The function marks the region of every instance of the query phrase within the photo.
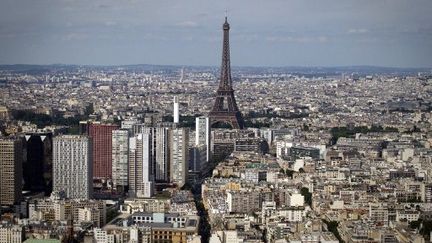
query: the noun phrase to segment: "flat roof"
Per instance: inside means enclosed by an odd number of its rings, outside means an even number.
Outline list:
[[[60,243],[60,240],[54,239],[28,239],[23,242],[24,243]]]

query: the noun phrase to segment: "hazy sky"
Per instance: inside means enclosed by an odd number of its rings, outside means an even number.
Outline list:
[[[5,64],[21,63],[38,64],[62,63],[67,64],[144,64],[219,65],[221,57],[222,26],[226,8],[231,26],[231,65],[244,66],[305,66],[372,65],[404,67],[432,67],[432,0],[156,0],[152,1],[124,0],[0,0],[0,63]]]

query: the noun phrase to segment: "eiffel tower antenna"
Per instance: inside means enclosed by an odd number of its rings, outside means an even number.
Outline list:
[[[226,15],[225,20],[223,27],[223,38],[222,59],[220,79],[219,86],[217,90],[215,103],[212,109],[209,114],[212,126],[213,125],[220,122],[230,124],[232,128],[239,129],[244,129],[244,123],[241,112],[239,110],[235,99],[233,85],[232,87],[232,82],[230,64],[229,34],[230,25],[229,24]]]

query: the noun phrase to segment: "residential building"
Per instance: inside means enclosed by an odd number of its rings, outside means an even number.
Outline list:
[[[176,128],[170,131],[170,145],[171,143],[170,150],[170,182],[175,183],[178,187],[182,187],[186,183],[188,172],[188,166],[189,146],[188,148],[189,140],[189,130],[185,128]]]
[[[13,205],[17,203],[21,200],[22,196],[22,174],[23,150],[22,143],[21,139],[15,138],[2,138],[0,141],[0,205]]]
[[[129,167],[128,169],[129,153],[129,134],[128,130],[113,130],[112,133],[112,175],[113,185],[116,187],[125,188],[128,184],[128,173]]]
[[[88,199],[92,197],[93,188],[92,179],[92,170],[93,166],[92,155],[92,143],[90,137],[79,135],[64,135],[53,138],[53,191],[65,191],[66,197],[71,198]]]
[[[4,225],[0,224],[0,243],[22,243],[24,239],[24,232],[25,232],[21,226],[13,225]]]
[[[91,123],[88,127],[88,135],[92,140],[93,173],[93,178],[108,179],[112,179],[112,134],[113,130],[116,130],[120,127],[117,125],[107,124],[103,124]]]

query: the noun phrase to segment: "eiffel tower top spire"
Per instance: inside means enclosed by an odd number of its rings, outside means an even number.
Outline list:
[[[231,70],[230,69],[230,55],[229,38],[229,34],[230,26],[227,19],[227,16],[225,16],[225,22],[223,25],[223,41],[222,56],[221,73],[221,77],[219,87],[219,89],[226,90],[232,90]]]

